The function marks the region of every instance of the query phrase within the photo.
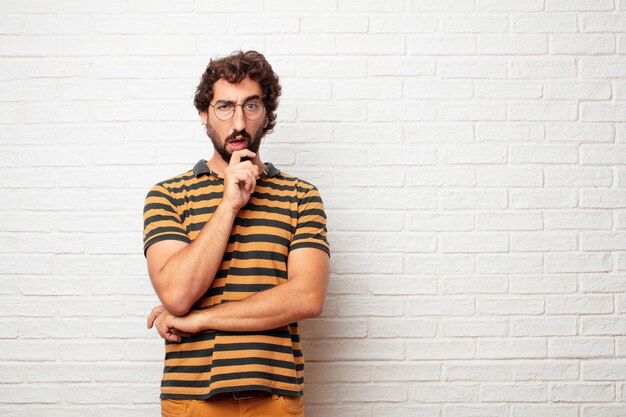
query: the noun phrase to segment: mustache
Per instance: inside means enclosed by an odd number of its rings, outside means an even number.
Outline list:
[[[229,135],[226,139],[226,142],[229,142],[233,140],[237,137],[239,136],[242,138],[248,139],[249,140],[251,139],[251,135],[247,132],[244,130],[243,130],[239,132],[234,132]]]

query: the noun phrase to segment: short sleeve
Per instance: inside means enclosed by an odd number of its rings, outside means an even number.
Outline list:
[[[299,200],[297,225],[294,236],[290,245],[290,251],[296,249],[305,247],[316,248],[324,251],[330,255],[330,247],[327,240],[326,215],[322,199],[317,188],[313,187],[304,191]]]
[[[181,218],[177,210],[177,205],[175,200],[167,189],[161,185],[155,185],[147,194],[144,205],[144,230],[143,234],[144,250],[144,255],[150,245],[163,240],[176,240],[190,243],[191,241],[188,236],[186,229],[182,223]]]

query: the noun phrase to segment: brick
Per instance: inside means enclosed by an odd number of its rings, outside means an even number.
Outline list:
[[[507,0],[503,1],[493,0],[478,0],[476,7],[477,11],[486,12],[509,12],[532,11],[539,11],[543,10],[543,1],[539,0],[534,0],[521,3],[514,0]]]
[[[344,15],[343,16],[333,15],[317,15],[313,16],[304,16],[300,18],[299,28],[302,33],[364,33],[368,31],[368,20],[367,16],[352,16],[348,17]],[[279,26],[268,26],[268,32],[274,32],[277,28],[281,28],[283,22],[281,21]],[[297,19],[295,22],[296,32],[298,31]]]
[[[42,385],[33,385],[19,384],[21,385],[10,386],[3,386],[3,388],[0,392],[0,403],[21,404],[46,403],[57,403],[61,401],[61,391],[59,387]]]
[[[509,31],[509,20],[503,16],[457,16],[452,15],[447,17],[442,17],[442,28],[445,33],[504,33]]]
[[[512,233],[510,236],[510,248],[512,252],[563,251],[572,251],[577,249],[577,236],[574,234],[543,232],[537,233]]]
[[[465,192],[461,191],[457,192],[445,192],[440,192],[441,207],[445,209],[480,209],[497,208],[502,209],[506,207],[507,203],[507,197],[502,191],[469,191]]]
[[[511,120],[528,121],[559,121],[576,120],[577,116],[577,107],[573,104],[558,102],[545,102],[539,103],[535,102],[531,103],[523,102],[518,103],[511,103],[509,106],[509,117]]]
[[[509,77],[513,79],[523,79],[527,78],[532,79],[577,78],[577,68],[576,61],[572,58],[565,58],[564,57],[547,59],[542,58],[532,59],[525,59],[521,61],[512,60],[510,64],[510,70]]]
[[[545,126],[546,133],[545,137],[547,141],[580,142],[613,142],[615,135],[614,127],[605,123],[546,123]],[[587,145],[582,145],[580,149],[584,149]],[[584,160],[584,152],[581,152],[581,156]]]
[[[244,12],[244,13],[259,12],[263,11],[264,3],[262,0],[234,0],[227,3],[216,3],[200,2],[195,5],[195,10],[199,12],[208,13],[206,12],[215,13]],[[280,6],[284,6],[287,2],[283,2]]]
[[[474,168],[465,168],[461,167],[449,168],[430,167],[428,168],[414,168],[407,171],[406,178],[407,186],[435,186],[439,187],[444,186],[460,187],[473,186],[476,184],[476,176]]]
[[[602,230],[611,229],[613,223],[611,213],[603,211],[579,210],[575,212],[556,211],[548,213],[544,213],[544,224],[546,229],[575,230],[586,230],[593,229]]]
[[[444,339],[410,340],[406,342],[406,355],[408,359],[417,360],[425,360],[462,359],[471,359],[475,357],[476,351],[476,341],[469,338],[446,338]]]
[[[444,408],[445,416],[450,417],[479,417],[483,416],[498,417],[508,417],[508,406],[496,405],[482,404],[480,405],[449,405]]]
[[[354,316],[374,316],[391,317],[401,315],[403,315],[405,309],[403,303],[399,303],[392,297],[377,297],[377,300],[371,299],[369,300],[362,297],[344,297],[343,301],[339,306],[338,311],[338,315],[343,317]]]
[[[54,341],[36,341],[14,340],[2,340],[3,348],[0,354],[0,359],[3,361],[26,361],[30,362],[53,361],[56,359],[56,347]]]
[[[475,303],[473,299],[469,298],[465,298],[447,297],[438,299],[419,297],[421,298],[412,298],[407,299],[407,314],[414,316],[428,315],[429,316],[439,316],[472,315],[475,311]]]
[[[585,14],[581,15],[581,28],[583,32],[621,32],[626,25],[626,15],[608,14],[592,13],[594,14]]]
[[[315,4],[298,4],[285,0],[266,0],[265,5],[265,9],[268,11],[293,12],[299,12],[312,11],[316,12],[325,11],[335,11],[337,7],[337,0],[323,0]]]
[[[538,213],[523,213],[483,212],[485,213],[477,213],[476,224],[477,229],[487,231],[531,230],[539,230],[543,228],[542,216]]]
[[[509,250],[509,239],[506,234],[492,233],[461,233],[457,234],[442,234],[439,238],[439,251],[442,253],[470,253],[493,252],[505,252]]]
[[[473,230],[474,226],[474,215],[465,213],[443,214],[436,212],[425,212],[421,213],[411,214],[409,224],[409,230],[422,231],[452,231]]]
[[[520,381],[557,381],[577,380],[579,377],[579,365],[577,361],[573,360],[543,360],[523,360],[514,362],[515,381]]]
[[[622,106],[609,103],[581,103],[581,118],[585,121],[600,121],[609,122],[607,121],[620,122],[626,120],[626,109]]]
[[[596,274],[587,274],[581,276],[580,280],[581,284],[581,291],[584,293],[601,293],[626,292],[626,275]]]
[[[578,197],[576,193],[571,190],[548,189],[547,191],[521,190],[515,189],[509,192],[510,206],[515,209],[546,208],[572,208],[576,206],[578,202]]]
[[[497,385],[485,384],[480,387],[480,400],[487,402],[502,402],[506,401],[517,402],[538,402],[545,401],[546,397],[546,388],[544,384],[525,384],[521,385],[499,384]]]
[[[369,364],[358,363],[332,362],[330,363],[307,363],[307,383],[317,384],[339,382],[345,382],[349,383],[358,382],[367,382],[371,380],[372,368]]]
[[[563,99],[588,100],[604,99],[609,100],[611,96],[611,84],[607,81],[587,81],[583,82],[577,81],[571,81],[555,82],[546,83],[544,91],[544,97],[549,100],[554,99],[558,100]]]
[[[626,361],[622,360],[600,360],[597,359],[593,360],[589,360],[581,362],[581,379],[585,381],[623,381],[626,377]]]
[[[507,148],[505,145],[483,144],[457,144],[451,145],[443,144],[438,147],[438,162],[445,164],[478,164],[501,163],[506,162],[507,158]]]
[[[478,39],[478,52],[482,55],[544,55],[548,53],[548,43],[546,35],[480,35]]]
[[[436,294],[436,285],[437,281],[435,277],[401,277],[396,276],[391,280],[380,277],[376,277],[368,278],[367,283],[367,287],[370,293],[377,295],[389,295]]]
[[[330,342],[326,341],[308,341],[303,348],[307,355],[307,361],[312,362],[323,360],[341,361],[344,360],[352,361],[359,360],[395,360],[404,359],[404,341],[400,340],[360,340],[348,339],[344,340],[338,339]]]
[[[541,255],[533,254],[478,254],[476,257],[476,272],[481,273],[537,273],[542,272],[543,258]]]
[[[546,318],[514,319],[511,320],[511,336],[572,336],[577,334],[577,320],[574,318],[555,318],[553,317],[548,320]]]
[[[611,0],[546,0],[546,10],[551,12],[554,11],[608,11],[614,9],[614,2]]]
[[[574,272],[580,273],[583,272],[606,272],[611,270],[612,263],[610,255],[602,254],[572,253],[570,254],[565,253],[561,254],[546,254],[546,272],[551,273]]]
[[[551,337],[548,341],[548,356],[555,358],[571,358],[575,359],[582,358],[606,357],[615,355],[615,349],[613,346],[613,339],[609,337]]]
[[[593,55],[603,55],[616,53],[616,46],[615,37],[611,35],[589,35],[551,35],[549,47],[550,51],[553,55],[572,55],[576,54]]]
[[[394,209],[437,209],[437,197],[435,192],[418,190],[398,190],[389,189],[385,190],[375,190],[368,193],[368,206],[374,208],[389,208],[388,201],[394,201]]]
[[[473,87],[472,83],[461,81],[408,81],[403,83],[403,97],[409,99],[470,99],[473,95]]]
[[[434,75],[435,71],[435,60],[424,58],[400,57],[369,57],[367,63],[367,69],[368,75],[379,76],[406,76],[429,75]]]
[[[96,342],[86,341],[70,341],[58,343],[59,358],[63,361],[85,362],[112,361],[119,361],[124,359],[124,355],[125,347],[120,341],[107,341],[105,344],[100,341]],[[142,360],[149,360],[147,358]]]
[[[546,167],[544,171],[545,175],[545,182],[547,187],[610,187],[613,182],[613,174],[610,169],[602,168],[565,167],[564,167]]]
[[[510,297],[506,298],[478,298],[476,305],[476,311],[478,314],[497,315],[521,314],[524,315],[538,315],[544,313],[544,300],[540,298],[528,298]]]
[[[532,417],[540,415],[546,417],[578,417],[578,406],[574,405],[571,406],[567,405],[559,405],[551,404],[547,405],[539,404],[513,404],[511,407],[511,417]]]
[[[20,323],[21,325],[21,337],[28,339],[33,338],[42,339],[84,338],[87,334],[87,322],[83,320],[66,320],[34,319],[22,319]]]
[[[512,365],[499,362],[500,361],[485,361],[481,360],[470,362],[460,361],[448,362],[444,364],[444,373],[446,381],[465,381],[474,382],[481,381],[492,382],[501,381],[501,382],[514,380],[514,370]]]
[[[584,417],[624,417],[624,409],[622,405],[591,405],[589,406],[584,406]]]
[[[477,172],[477,186],[482,187],[539,187],[543,185],[543,175],[540,169],[524,168],[505,168],[483,167],[478,167]]]
[[[511,16],[511,31],[514,33],[571,33],[577,31],[577,18],[576,14],[569,14],[547,13],[541,14],[535,13],[529,14],[521,13],[517,13]]]
[[[403,362],[397,364],[393,362],[382,365],[373,366],[372,371],[372,379],[375,381],[385,382],[390,381],[404,381],[408,382],[423,381],[435,381],[439,380],[441,371],[441,365],[436,362],[428,362]]]
[[[442,57],[437,60],[441,63],[437,70],[440,75],[445,78],[455,78],[492,79],[507,78],[507,67],[506,63],[495,60],[475,59],[468,57],[461,58],[451,57]]]
[[[541,98],[543,89],[541,84],[537,83],[519,82],[496,82],[490,81],[480,82],[480,81],[476,83],[476,96],[482,98],[493,98],[500,99],[504,98],[519,99],[536,99]]]
[[[589,383],[580,383],[570,384],[558,383],[553,385],[549,389],[549,400],[556,402],[603,402],[612,400],[615,398],[614,393],[614,388],[613,384]]]
[[[28,383],[71,382],[89,382],[92,380],[93,370],[90,366],[86,366],[83,364],[59,363],[39,363],[35,364],[29,364],[23,369]]]
[[[436,32],[438,21],[435,16],[422,14],[371,14],[369,17],[369,31],[373,33],[424,33],[432,33]]]
[[[442,0],[438,1],[432,0],[411,0],[409,3],[409,11],[414,12],[469,12],[474,10],[474,2],[469,0],[460,0],[456,1],[452,0]]]
[[[330,320],[318,319],[316,320],[306,321],[302,326],[301,335],[309,340],[331,338],[352,338],[363,338],[367,336],[368,332],[368,323],[364,320],[338,320],[334,319]]]
[[[424,403],[434,403],[477,402],[479,395],[479,389],[478,385],[466,384],[420,384],[422,383],[413,385],[412,394],[412,398]]]
[[[441,335],[447,337],[488,337],[507,336],[509,331],[509,324],[505,321],[498,321],[492,320],[486,321],[472,320],[452,321],[448,320],[443,322],[441,325]]]
[[[390,402],[404,402],[408,397],[408,388],[404,385],[362,384],[358,384],[341,385],[339,388],[339,398],[350,398],[358,402],[377,402],[381,401]]]
[[[596,233],[589,232],[581,234],[581,249],[585,251],[603,251],[622,250],[626,250],[626,233]]]
[[[508,284],[506,278],[507,277],[495,275],[496,276],[444,276],[439,279],[442,294],[470,294],[474,293],[479,294],[490,294],[507,293]]]
[[[367,41],[363,42],[363,35],[343,35],[336,38],[336,52],[341,55],[403,55],[405,52],[405,43],[404,36],[380,34],[370,34],[366,36]]]
[[[133,399],[132,392],[128,386],[114,386],[102,384],[95,385],[89,384],[72,384],[64,386],[64,396],[67,402],[74,404],[107,404],[130,403]]]
[[[509,284],[509,291],[513,294],[553,294],[572,293],[577,290],[577,278],[573,275],[552,275],[548,277],[542,276],[533,277],[523,276],[511,276]]]
[[[623,78],[626,74],[626,59],[621,57],[617,58],[604,58],[599,57],[595,58],[580,58],[580,76],[585,79],[596,78],[606,79],[607,78]]]
[[[392,81],[372,79],[365,79],[363,80],[342,80],[333,84],[333,97],[340,100],[344,99],[351,100],[359,99],[372,100],[399,99],[402,95],[402,83],[399,81]],[[407,97],[411,99],[416,97]]]
[[[367,73],[367,60],[355,57],[344,57],[330,60],[322,57],[318,57],[314,59],[301,58],[296,64],[296,74],[303,77],[322,77],[343,78],[364,77]]]
[[[447,104],[445,105],[440,105],[439,111],[440,117],[444,120],[464,121],[469,120],[506,120],[506,106],[499,104]]]
[[[626,192],[621,190],[605,189],[581,189],[581,195],[580,208],[622,208],[626,207]]]
[[[445,255],[405,255],[405,269],[408,273],[431,274],[466,274],[474,272],[474,260],[472,255],[462,255],[449,254]]]
[[[474,36],[460,35],[415,35],[407,36],[407,52],[411,55],[426,55],[430,56],[437,55],[471,55],[477,53],[477,43]]]
[[[406,146],[398,145],[393,145],[384,147],[368,147],[367,160],[370,165],[375,166],[398,166],[407,165],[411,166],[420,165],[434,165],[436,153],[434,147],[429,145],[423,145],[419,146],[411,145]]]
[[[581,318],[582,335],[600,336],[605,335],[622,335],[626,330],[626,322],[619,318],[615,318],[608,316],[610,317],[585,317]]]
[[[367,330],[367,336],[375,338],[401,338],[406,337],[410,338],[427,337],[434,337],[437,331],[437,324],[431,320],[399,319],[390,320],[386,318],[381,319],[371,318]]]
[[[590,295],[592,296],[586,296],[574,297],[570,296],[556,297],[546,297],[546,314],[552,315],[553,314],[609,314],[613,312],[613,298],[610,294],[606,296],[602,295],[596,296]]]
[[[620,164],[626,157],[626,146],[618,145],[581,145],[581,163],[588,165],[594,165],[598,164],[605,165],[609,164],[614,165]]]
[[[367,112],[369,120],[378,122],[419,121],[431,121],[435,119],[436,110],[435,107],[424,102],[397,102],[387,103],[380,101],[367,103]]]
[[[523,338],[493,339],[486,338],[477,340],[477,358],[498,359],[545,358],[547,350],[545,338]]]
[[[414,253],[418,252],[429,253],[434,253],[436,250],[436,238],[432,235],[418,234],[378,233],[376,234],[370,234],[367,239],[367,243],[368,247],[371,252],[405,252]]]

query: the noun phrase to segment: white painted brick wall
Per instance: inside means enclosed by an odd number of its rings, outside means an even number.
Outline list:
[[[240,48],[262,50],[280,75],[284,90],[276,131],[265,139],[263,158],[320,186],[329,213],[329,235],[333,248],[331,283],[323,317],[303,324],[307,374],[307,415],[353,417],[624,417],[626,403],[626,0],[323,0],[309,3],[284,0],[178,1],[116,0],[1,0],[0,5],[0,365],[0,416],[156,416],[163,346],[156,334],[145,329],[145,315],[156,301],[146,273],[141,247],[141,206],[149,186],[212,154],[192,104],[193,91],[208,59]]]

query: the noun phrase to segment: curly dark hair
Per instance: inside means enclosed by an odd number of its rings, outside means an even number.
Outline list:
[[[259,82],[263,92],[263,101],[267,111],[268,125],[263,129],[266,133],[272,130],[276,123],[276,111],[281,93],[281,88],[278,77],[274,72],[271,66],[260,52],[253,51],[235,51],[231,55],[218,59],[211,59],[196,90],[194,101],[194,105],[199,112],[206,112],[213,97],[213,84],[222,77],[230,83],[239,83],[247,76],[253,80]]]

